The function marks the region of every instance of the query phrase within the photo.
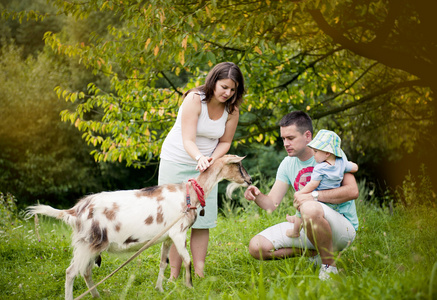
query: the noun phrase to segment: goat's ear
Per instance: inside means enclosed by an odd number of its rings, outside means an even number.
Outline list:
[[[227,164],[228,162],[228,164],[233,163],[238,163],[242,161],[246,156],[242,157],[235,155],[229,155],[228,158]]]

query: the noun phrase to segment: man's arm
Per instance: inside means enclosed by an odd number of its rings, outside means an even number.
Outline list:
[[[350,173],[345,173],[343,178],[342,185],[338,188],[327,190],[319,191],[319,195],[318,200],[322,202],[330,203],[335,204],[340,204],[358,198],[359,194],[358,186],[355,179],[354,175]]]
[[[357,184],[354,176],[350,173],[345,173],[341,186],[337,188],[328,190],[323,190],[319,191],[318,201],[322,202],[334,204],[339,204],[355,199],[359,196],[359,192]],[[302,203],[306,201],[312,201],[314,200],[311,194],[295,194],[294,206],[298,209]]]
[[[261,193],[259,189],[252,185],[248,187],[244,194],[244,195],[247,200],[254,201],[257,205],[265,210],[274,211],[278,207],[282,200],[288,190],[289,186],[288,184],[278,180],[276,180],[273,186],[268,195]]]

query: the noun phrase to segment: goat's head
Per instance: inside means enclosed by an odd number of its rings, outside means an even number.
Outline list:
[[[252,179],[243,166],[241,162],[245,157],[241,157],[234,155],[226,155],[221,158],[217,160],[214,164],[221,164],[222,167],[218,176],[223,179],[230,181],[227,187],[226,194],[229,198],[234,190],[238,187],[243,186],[248,186],[252,183]]]

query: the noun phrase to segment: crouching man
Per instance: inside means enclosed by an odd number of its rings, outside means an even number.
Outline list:
[[[335,253],[344,249],[354,240],[358,226],[358,220],[354,200],[359,196],[358,188],[354,176],[350,173],[346,173],[339,188],[314,192],[310,194],[302,194],[294,198],[294,207],[300,211],[303,221],[303,226],[299,237],[293,238],[287,236],[286,231],[294,227],[292,216],[289,223],[284,217],[284,222],[270,227],[254,236],[249,243],[249,252],[254,258],[262,260],[298,256],[308,253],[316,259],[320,256],[322,265],[320,269],[319,278],[323,280],[330,278],[330,273],[338,273],[335,261]],[[262,209],[273,211],[277,208],[291,185],[298,192],[311,178],[311,174],[316,162],[313,156],[313,150],[306,145],[312,140],[313,130],[311,118],[305,113],[300,111],[294,111],[284,116],[279,123],[281,136],[288,155],[281,163],[278,169],[275,183],[267,195],[261,193],[259,189],[251,184],[243,194],[247,200],[254,201]],[[323,203],[335,204],[335,210]]]

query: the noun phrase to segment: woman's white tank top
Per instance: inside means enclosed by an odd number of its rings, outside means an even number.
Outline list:
[[[201,112],[198,119],[196,137],[196,144],[201,153],[206,156],[211,156],[217,145],[219,140],[223,135],[225,131],[225,128],[228,117],[228,113],[226,109],[220,119],[216,120],[211,120],[209,117],[207,104],[204,100],[206,95],[202,92],[195,92],[201,97]],[[183,145],[181,127],[181,118],[183,107],[182,105],[179,110],[176,122],[164,141],[161,151],[161,159],[183,164],[197,165],[197,163],[186,151]]]

